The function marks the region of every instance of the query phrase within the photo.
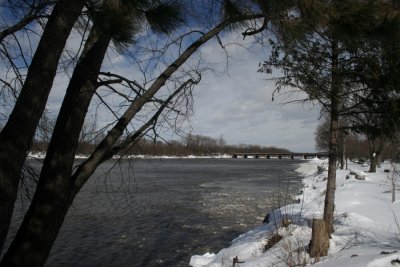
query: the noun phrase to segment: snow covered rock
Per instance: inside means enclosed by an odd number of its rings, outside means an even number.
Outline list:
[[[350,170],[350,175],[354,175],[355,179],[360,180],[365,180],[367,175],[365,172],[357,170]]]
[[[189,265],[192,266],[204,266],[212,262],[216,254],[207,252],[203,255],[196,255],[191,257]]]

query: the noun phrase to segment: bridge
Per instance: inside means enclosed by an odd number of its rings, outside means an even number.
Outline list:
[[[248,158],[250,157],[255,159],[264,158],[268,159],[275,158],[279,159],[286,158],[292,159],[299,158],[306,159],[318,157],[316,158],[326,158],[328,157],[328,153],[299,153],[295,152],[295,153],[291,152],[283,153],[244,153],[238,152],[240,153],[234,153],[232,154],[232,158]]]

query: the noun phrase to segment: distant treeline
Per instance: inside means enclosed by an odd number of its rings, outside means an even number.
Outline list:
[[[165,155],[170,156],[186,156],[190,155],[203,156],[223,154],[233,154],[234,152],[271,153],[285,153],[290,151],[286,149],[271,146],[267,147],[264,146],[244,144],[232,145],[227,144],[222,136],[218,138],[214,138],[206,136],[190,134],[180,140],[162,141],[143,138],[134,145],[125,149],[124,155],[138,155],[161,156]],[[78,154],[90,154],[96,146],[96,142],[80,142],[78,150]],[[31,152],[44,152],[47,150],[48,142],[36,141],[32,145]]]

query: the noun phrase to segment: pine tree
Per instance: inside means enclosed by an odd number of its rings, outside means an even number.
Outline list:
[[[334,207],[336,180],[336,164],[338,156],[339,134],[339,117],[354,111],[354,103],[350,103],[349,99],[355,99],[360,90],[357,74],[354,67],[358,65],[363,58],[357,57],[355,51],[360,51],[360,43],[367,40],[380,38],[381,34],[395,28],[398,23],[398,14],[387,1],[360,1],[356,0],[346,1],[305,1],[299,1],[298,9],[289,14],[276,28],[277,36],[271,40],[272,50],[270,58],[263,64],[261,71],[268,73],[275,68],[281,69],[283,75],[276,79],[277,92],[286,87],[296,88],[306,92],[310,101],[317,101],[330,116],[329,137],[329,161],[327,185],[323,218],[326,222],[329,236],[334,230],[333,225]],[[321,254],[327,254],[326,250]]]

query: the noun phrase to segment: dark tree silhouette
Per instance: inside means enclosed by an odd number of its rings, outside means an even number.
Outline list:
[[[59,59],[74,24],[81,12],[85,1],[81,0],[60,0],[56,5],[47,23],[29,68],[28,73],[14,108],[0,135],[0,251],[2,250],[10,222],[16,197],[22,169],[29,147],[41,116],[45,108],[47,100],[56,72]]]
[[[0,266],[40,266],[44,264],[70,205],[78,192],[96,169],[98,165],[128,145],[137,141],[150,126],[157,120],[164,108],[171,104],[178,93],[199,81],[195,79],[189,79],[176,88],[166,100],[159,105],[156,113],[145,123],[121,143],[119,141],[130,122],[142,109],[148,103],[154,100],[155,95],[181,66],[205,43],[229,25],[243,20],[260,18],[262,15],[252,14],[229,17],[209,31],[203,34],[183,51],[176,60],[169,65],[147,89],[137,88],[137,95],[125,111],[88,159],[73,172],[72,166],[79,139],[79,134],[91,99],[98,86],[110,83],[115,81],[98,82],[97,79],[102,60],[113,34],[121,35],[126,38],[125,32],[113,31],[115,24],[121,25],[113,19],[118,17],[127,22],[132,19],[126,11],[126,5],[114,5],[115,1],[105,2],[112,12],[106,12],[107,16],[99,16],[98,19],[106,24],[101,23],[98,28],[94,27],[73,75],[60,111],[42,170],[34,197],[22,224],[3,259]],[[123,13],[112,13],[119,10]],[[150,15],[157,15],[153,11]],[[66,138],[65,132],[70,136]]]

